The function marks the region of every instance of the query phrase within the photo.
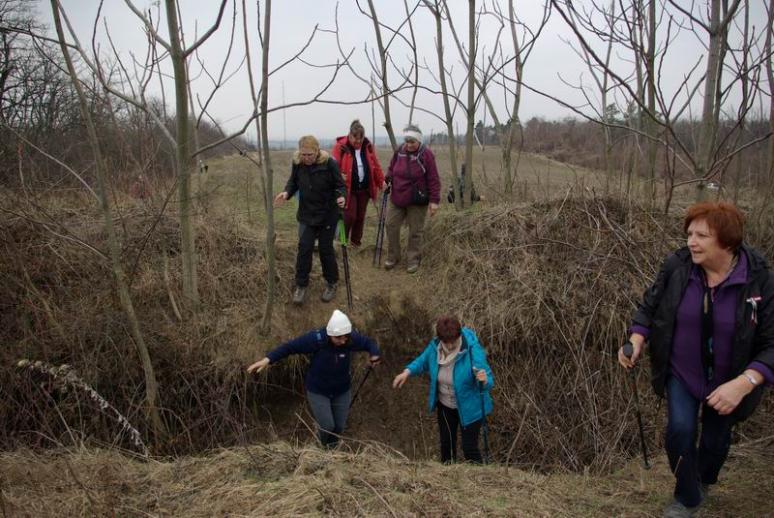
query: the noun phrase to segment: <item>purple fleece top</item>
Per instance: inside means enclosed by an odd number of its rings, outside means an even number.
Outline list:
[[[715,388],[729,380],[732,360],[732,353],[738,292],[746,282],[748,270],[748,262],[745,254],[741,253],[737,264],[731,275],[716,288],[713,307],[714,330],[713,335],[714,357],[714,377],[712,381],[707,381],[704,374],[701,355],[701,318],[700,313],[703,295],[703,282],[698,266],[693,265],[687,286],[677,311],[670,361],[671,374],[677,377],[696,399],[705,399]],[[753,361],[747,367],[761,373],[769,385],[774,385],[774,373],[764,363]],[[649,337],[649,329],[634,324],[630,331]]]

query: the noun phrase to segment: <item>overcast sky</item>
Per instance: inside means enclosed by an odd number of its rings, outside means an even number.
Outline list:
[[[311,100],[331,79],[336,61],[342,62],[334,33],[338,11],[339,40],[346,54],[354,49],[349,61],[357,74],[368,79],[373,73],[365,53],[377,54],[372,21],[359,11],[355,0],[273,0],[269,68],[276,67],[296,54],[308,39],[315,26],[327,32],[319,32],[302,56],[306,63],[294,62],[269,78],[269,107]],[[371,103],[342,105],[335,101],[359,101],[367,98],[369,87],[346,68],[342,68],[332,86],[320,98],[327,101],[271,113],[269,139],[291,141],[308,132],[324,139],[345,134],[352,118],[361,118],[370,137],[372,126]],[[592,113],[577,85],[586,84],[592,105],[599,102],[590,73],[573,49],[578,47],[574,34],[555,12],[525,66],[524,83]],[[208,112],[231,132],[242,126],[252,110],[244,51],[241,0],[237,0],[234,43],[224,74],[232,77],[216,92]],[[96,40],[104,60],[111,56],[106,29],[127,70],[136,69],[133,60],[144,61],[148,44],[142,21],[120,0],[107,0],[99,18]],[[661,79],[667,97],[674,96],[686,74],[698,63],[698,72],[693,72],[689,84],[698,82],[703,64],[705,34],[694,35],[690,30],[677,31],[673,25],[670,32],[673,41],[662,63]],[[205,43],[190,64],[194,95],[203,100],[212,92],[212,82],[202,70],[199,58],[211,75],[218,76],[227,54],[234,13],[230,2],[218,32]],[[430,68],[419,73],[421,85],[439,91],[434,19],[425,7],[418,7],[413,18],[420,64]],[[185,34],[189,43],[215,22],[219,1],[179,0]],[[61,0],[82,44],[89,47],[99,2],[94,0]],[[552,100],[525,90],[519,116],[524,121],[536,116],[552,119],[570,115],[571,111]],[[373,0],[381,22],[395,29],[406,16],[403,3],[396,0]],[[455,87],[464,84],[464,67],[447,26],[444,57]],[[492,56],[498,27],[493,17],[482,17],[478,63]],[[246,0],[254,77],[260,73],[261,51],[257,34],[256,2]],[[541,0],[515,0],[518,18],[535,29],[542,13]],[[452,17],[463,44],[467,45],[467,1],[451,0]],[[387,51],[394,63],[407,72],[411,65],[410,47],[397,38]],[[439,115],[443,113],[441,95],[419,90],[416,106]],[[442,119],[421,111],[413,117],[425,133],[446,131]],[[490,90],[501,119],[507,121],[510,96],[496,85]],[[759,34],[767,21],[762,0],[750,0],[751,22]],[[630,53],[621,47],[613,53],[618,71],[624,76],[631,74]],[[408,120],[409,110],[393,99],[391,105],[393,125],[399,130]],[[501,34],[502,54],[507,58],[514,54],[508,29]],[[49,2],[39,3],[39,19],[52,26]],[[382,109],[375,106],[376,137],[384,136]],[[158,14],[160,2],[134,1],[138,8]],[[389,84],[393,88],[402,82],[397,70],[389,68]],[[454,123],[464,132],[464,121],[458,108]],[[663,49],[668,24],[663,22],[659,29]],[[412,91],[408,89],[396,94],[408,104]],[[173,105],[171,83],[165,85],[168,105]],[[492,121],[481,105],[476,118]],[[151,91],[161,96],[158,78],[151,83]],[[168,37],[163,11],[160,35]],[[604,54],[604,44],[598,41],[594,46]],[[163,70],[170,73],[168,59],[162,63]],[[624,102],[620,93],[609,102]],[[409,38],[408,27],[404,26],[400,33]],[[368,10],[367,0],[360,0],[361,7]],[[391,34],[384,29],[383,38],[387,41]],[[591,3],[575,1],[580,8]],[[507,0],[499,2],[507,12]],[[507,68],[509,77],[513,77],[512,67]],[[724,109],[735,109],[730,103]]]

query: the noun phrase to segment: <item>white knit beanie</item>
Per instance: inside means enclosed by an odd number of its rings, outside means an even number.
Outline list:
[[[352,327],[351,321],[349,319],[344,313],[337,309],[335,309],[327,325],[326,331],[328,336],[336,337],[346,335],[351,333]]]
[[[419,127],[415,125],[409,125],[404,128],[403,135],[404,139],[408,138],[417,140],[421,144],[423,140],[423,135]]]

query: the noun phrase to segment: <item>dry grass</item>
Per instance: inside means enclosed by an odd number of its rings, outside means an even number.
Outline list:
[[[171,300],[179,300],[178,232],[173,198],[159,217],[168,186],[155,186],[157,196],[147,203],[120,199],[117,215],[132,292],[161,385],[164,416],[172,433],[164,444],[151,445],[156,453],[179,455],[216,449],[220,453],[144,464],[111,451],[41,452],[41,448],[94,446],[131,448],[128,438],[81,393],[65,390],[45,377],[10,367],[21,358],[73,365],[81,377],[143,433],[147,429],[142,410],[142,373],[103,258],[95,251],[104,248],[101,224],[91,201],[69,193],[14,199],[14,216],[0,221],[0,289],[6,298],[0,308],[0,384],[6,397],[0,408],[0,441],[6,448],[33,447],[2,456],[2,504],[23,516],[111,514],[135,516],[308,514],[357,515],[654,515],[665,501],[670,478],[662,462],[642,479],[634,461],[639,449],[628,386],[613,357],[636,301],[666,252],[680,242],[679,218],[594,194],[596,177],[537,157],[523,158],[519,202],[499,199],[493,174],[478,183],[490,200],[458,214],[447,205],[429,224],[423,265],[418,275],[372,269],[369,249],[351,254],[356,326],[380,340],[386,363],[368,382],[352,414],[348,432],[359,439],[358,450],[331,453],[285,444],[222,451],[220,447],[285,439],[298,444],[312,441],[303,402],[303,359],[285,363],[257,379],[246,376],[243,367],[277,343],[325,322],[332,308],[313,299],[301,310],[289,304],[297,229],[292,205],[278,212],[279,295],[272,331],[267,337],[256,333],[265,290],[262,211],[249,161],[234,156],[212,164],[202,179],[196,224],[202,311],[177,318]],[[425,411],[426,384],[412,381],[396,398],[389,381],[427,342],[435,315],[455,311],[478,332],[488,350],[497,381],[490,436],[496,468],[445,467],[421,460],[436,457],[435,419]],[[727,477],[735,481],[717,494],[718,509],[742,511],[745,501],[766,512],[754,482],[771,480],[770,454],[735,446]],[[641,372],[639,383],[650,449],[659,460],[663,415]],[[737,441],[771,443],[771,397],[738,432]],[[774,257],[773,226],[768,215],[750,236],[768,257]],[[494,154],[477,157],[487,171],[496,170]],[[365,242],[371,242],[375,215],[371,209]],[[319,289],[320,273],[315,264],[312,290]],[[274,171],[284,171],[288,163],[277,157]],[[4,193],[0,199],[9,206],[14,193]],[[276,186],[284,185],[285,175],[277,172]],[[533,470],[528,475],[502,466]]]
[[[279,443],[216,451],[206,456],[144,462],[115,451],[83,450],[73,452],[53,451],[41,453],[22,451],[0,454],[2,508],[7,516],[33,517],[76,516],[514,516],[574,517],[579,516],[658,516],[670,493],[671,476],[664,462],[657,462],[651,471],[645,471],[634,461],[615,473],[600,477],[577,474],[540,475],[498,466],[441,465],[435,462],[412,462],[375,444],[364,444],[331,452]],[[728,476],[713,491],[707,505],[699,516],[764,516],[770,512],[769,497],[774,488],[770,467],[772,459],[770,444],[736,448],[729,462]]]

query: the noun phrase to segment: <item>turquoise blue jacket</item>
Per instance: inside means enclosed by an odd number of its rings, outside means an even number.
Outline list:
[[[465,426],[482,419],[482,396],[486,415],[492,413],[493,405],[489,392],[495,384],[492,372],[486,358],[486,353],[473,330],[463,326],[462,331],[462,344],[454,365],[453,376],[453,383],[461,425]],[[430,377],[429,409],[432,413],[437,404],[438,364],[437,351],[439,339],[435,336],[429,343],[423,352],[406,367],[409,371],[411,376],[417,376],[428,372]],[[482,388],[475,378],[473,368],[484,369],[487,375],[487,383]]]

